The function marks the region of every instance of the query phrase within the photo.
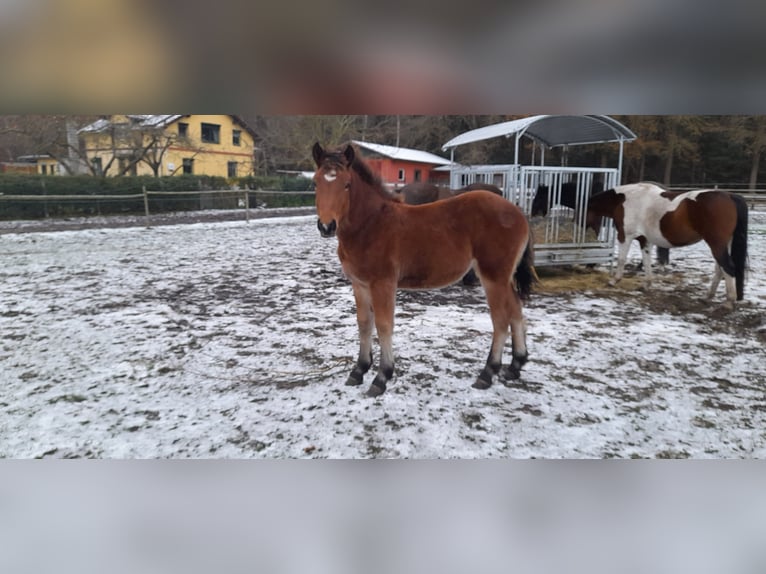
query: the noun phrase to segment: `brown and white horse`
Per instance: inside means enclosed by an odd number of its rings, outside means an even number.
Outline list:
[[[669,248],[691,245],[704,239],[717,263],[708,296],[712,298],[722,277],[725,279],[727,306],[732,309],[736,301],[743,299],[747,251],[748,208],[745,199],[738,195],[718,190],[697,190],[685,192],[668,191],[654,184],[645,182],[621,186],[592,196],[588,204],[588,220],[589,224],[603,216],[614,218],[619,246],[617,266],[611,284],[618,282],[622,277],[625,263],[631,242],[637,238],[641,247],[646,286],[650,286],[652,277],[650,250],[652,245]]]
[[[426,205],[410,206],[392,196],[349,144],[339,150],[327,151],[317,142],[311,151],[317,167],[314,177],[319,231],[323,237],[337,236],[339,258],[345,274],[351,281],[356,304],[360,343],[358,359],[347,380],[346,385],[359,385],[372,363],[372,340],[373,322],[377,331],[381,353],[378,371],[367,392],[368,396],[381,395],[395,372],[392,345],[396,289],[434,289],[457,282],[472,265],[477,271],[485,290],[493,326],[493,336],[489,356],[473,387],[487,389],[498,374],[510,379],[517,378],[527,358],[526,330],[521,301],[529,295],[534,276],[530,229],[522,212],[512,203],[488,191],[475,191]],[[501,371],[502,352],[510,330],[512,340],[512,363]]]

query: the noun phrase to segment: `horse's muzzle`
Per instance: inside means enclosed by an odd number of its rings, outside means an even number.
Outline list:
[[[335,220],[333,220],[328,224],[324,224],[318,218],[317,222],[317,226],[321,235],[327,238],[332,237],[336,234],[337,225]]]

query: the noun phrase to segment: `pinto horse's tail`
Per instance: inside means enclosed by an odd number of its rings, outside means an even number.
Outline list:
[[[534,250],[532,229],[530,229],[526,247],[514,273],[514,282],[516,291],[521,299],[525,301],[529,299],[533,285],[538,281],[538,277],[534,268]]]
[[[735,273],[736,293],[738,301],[743,299],[744,290],[745,274],[748,256],[747,252],[748,232],[748,208],[746,200],[742,196],[735,194],[730,195],[735,204],[737,213],[737,221],[731,241],[731,257],[735,267]]]

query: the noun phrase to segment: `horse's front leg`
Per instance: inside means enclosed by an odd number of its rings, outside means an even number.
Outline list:
[[[357,320],[359,330],[360,342],[359,354],[355,365],[345,384],[351,386],[356,386],[362,383],[365,374],[371,367],[373,358],[372,351],[372,341],[373,319],[372,301],[369,289],[354,281],[352,285],[356,304]]]
[[[623,242],[618,241],[618,252],[617,265],[613,276],[609,281],[609,285],[614,286],[622,279],[625,265],[631,242],[631,238],[626,238]]]
[[[380,348],[380,361],[377,374],[367,392],[367,396],[374,397],[380,395],[386,390],[387,383],[394,375],[394,359],[392,345],[392,338],[394,323],[394,313],[396,286],[395,282],[384,282],[376,284],[371,287],[372,306],[374,311],[374,317]]]

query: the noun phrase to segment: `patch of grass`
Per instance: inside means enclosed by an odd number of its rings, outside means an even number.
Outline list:
[[[545,267],[536,269],[540,281],[535,287],[536,292],[547,294],[555,294],[590,291],[619,290],[634,290],[640,287],[640,277],[624,276],[617,287],[611,287],[608,283],[610,276],[607,270],[577,266],[567,266],[565,267]]]

